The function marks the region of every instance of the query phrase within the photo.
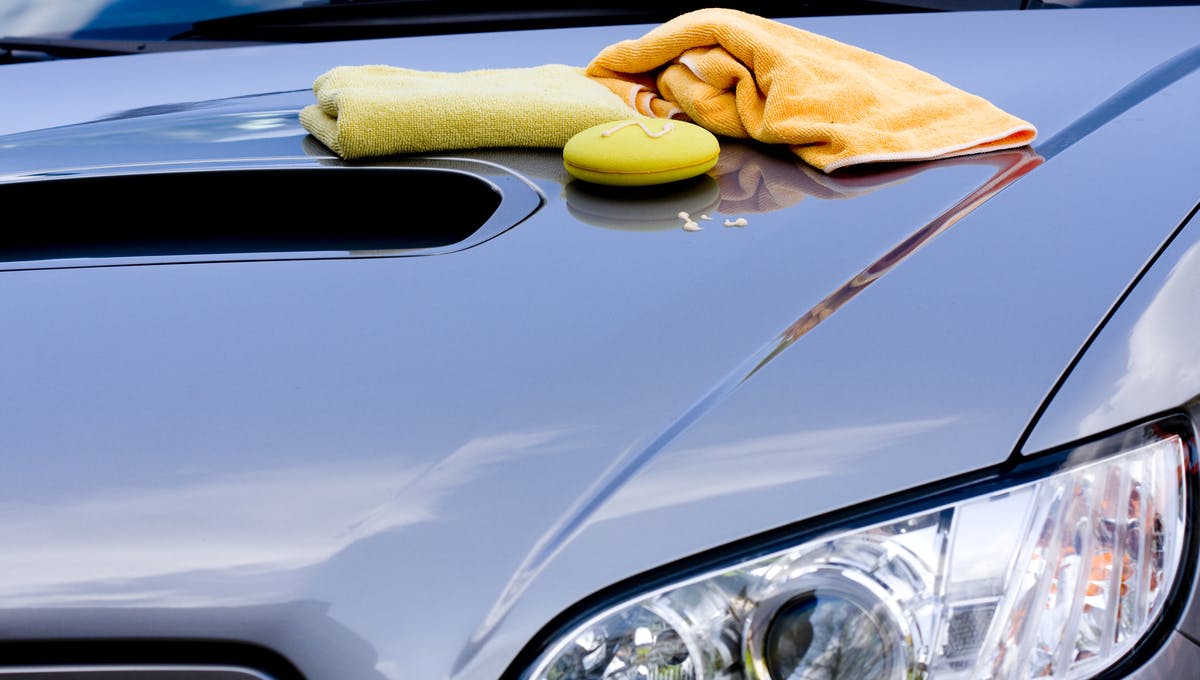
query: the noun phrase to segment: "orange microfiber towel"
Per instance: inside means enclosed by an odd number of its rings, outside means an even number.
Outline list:
[[[789,145],[803,160],[825,172],[863,163],[929,160],[1024,146],[1034,141],[1036,130],[1031,124],[910,65],[776,21],[730,9],[711,8],[686,13],[649,31],[642,37],[605,47],[587,66],[587,75],[604,83],[643,114],[661,117],[685,117],[719,135]]]

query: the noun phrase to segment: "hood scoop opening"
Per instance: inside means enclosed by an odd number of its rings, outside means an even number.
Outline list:
[[[0,205],[29,206],[45,217],[26,227],[0,231],[0,269],[16,269],[249,260],[411,256],[441,254],[469,248],[497,236],[527,217],[541,205],[541,195],[521,178],[493,166],[457,160],[440,166],[289,166],[168,169],[141,168],[114,173],[56,172],[0,183]]]

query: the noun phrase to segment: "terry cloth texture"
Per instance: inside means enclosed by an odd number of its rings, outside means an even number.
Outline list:
[[[1001,110],[983,98],[970,94],[910,65],[776,21],[735,10],[715,8],[686,13],[649,31],[642,37],[605,47],[588,65],[586,74],[604,83],[642,114],[660,117],[685,117],[719,135],[787,145],[805,161],[825,172],[863,163],[936,159],[1029,145],[1037,135],[1034,126]]]
[[[585,76],[581,67],[552,64],[529,68],[482,70],[451,73],[412,70],[385,65],[337,66],[316,78],[313,88],[318,102],[301,110],[299,119],[304,128],[342,158],[349,159],[395,154],[497,147],[562,147],[575,133],[600,123],[641,117],[608,89]]]

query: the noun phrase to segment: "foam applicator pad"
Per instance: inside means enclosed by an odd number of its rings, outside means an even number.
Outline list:
[[[669,183],[697,176],[713,168],[717,162],[720,150],[717,138],[709,131],[694,124],[676,120],[645,118],[599,124],[579,132],[566,143],[563,151],[564,165],[567,172],[578,179],[599,184],[623,186],[638,186]]]

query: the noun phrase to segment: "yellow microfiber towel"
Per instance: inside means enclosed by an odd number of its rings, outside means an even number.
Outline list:
[[[318,102],[300,111],[300,122],[306,130],[344,159],[351,159],[383,155],[497,147],[562,147],[577,132],[605,122],[641,117],[610,90],[585,76],[584,69],[556,63],[528,68],[478,70],[452,73],[413,70],[385,65],[338,66],[317,77],[312,86]]]
[[[619,42],[602,50],[587,67],[587,75],[604,83],[642,114],[660,117],[685,117],[719,135],[789,145],[803,160],[825,172],[862,163],[927,160],[1025,146],[1036,138],[1035,126],[1000,109],[983,98],[970,94],[910,65],[770,19],[730,9],[712,8],[686,13],[649,31],[641,38]]]

